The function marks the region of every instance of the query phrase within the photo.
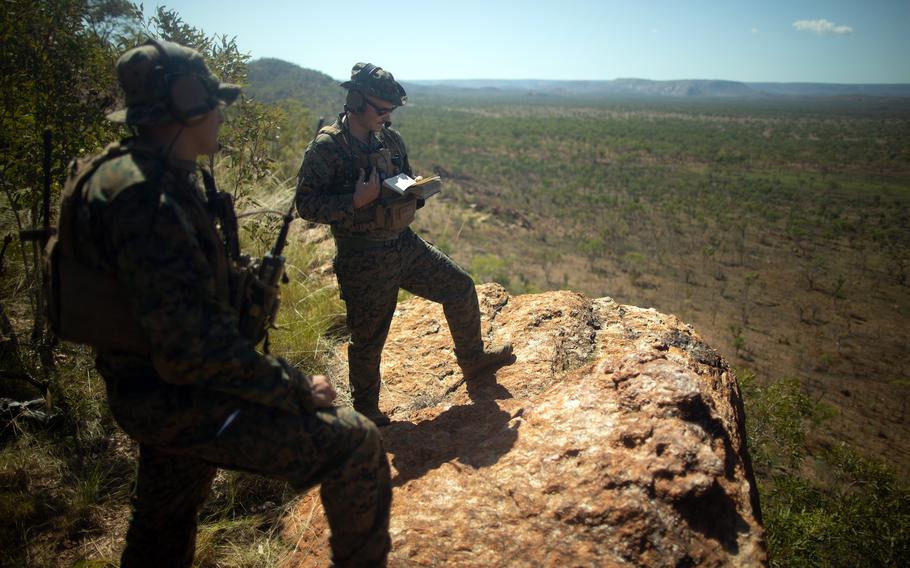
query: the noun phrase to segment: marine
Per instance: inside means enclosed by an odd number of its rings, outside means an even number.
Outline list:
[[[256,351],[258,338],[241,334],[246,315],[238,303],[251,269],[230,251],[227,219],[216,218],[213,201],[220,196],[209,178],[203,193],[196,158],[216,152],[224,107],[237,99],[239,87],[218,81],[198,52],[171,42],[153,40],[125,52],[116,64],[127,107],[109,114],[109,119],[130,126],[137,135],[112,145],[99,155],[74,163],[64,190],[59,232],[49,252],[54,271],[53,319],[64,337],[93,345],[114,419],[139,445],[138,474],[121,566],[192,566],[198,514],[219,468],[246,471],[285,481],[301,491],[318,484],[331,531],[332,560],[335,566],[383,566],[390,548],[388,528],[391,497],[388,461],[376,425],[348,408],[334,408],[335,391],[323,375],[306,376],[284,360]]]
[[[407,102],[407,94],[391,73],[370,63],[358,63],[352,68],[351,79],[340,84],[347,92],[344,110],[334,123],[321,129],[307,148],[298,175],[296,197],[297,212],[304,219],[330,225],[337,251],[333,264],[342,299],[346,305],[346,322],[351,335],[348,347],[349,376],[354,408],[381,426],[391,421],[379,408],[381,355],[390,327],[400,288],[442,305],[453,338],[455,354],[466,380],[476,379],[481,373],[515,361],[510,345],[484,348],[477,295],[472,278],[439,249],[422,239],[409,226],[425,202],[417,197],[392,199],[380,196],[382,180],[403,173],[412,176],[407,149],[399,133],[391,128],[390,113]]]

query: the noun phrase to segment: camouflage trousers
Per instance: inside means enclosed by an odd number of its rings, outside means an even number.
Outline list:
[[[347,324],[351,337],[348,348],[349,376],[355,407],[375,405],[379,398],[381,353],[389,331],[396,305],[399,288],[434,302],[441,303],[453,339],[456,356],[460,358],[469,357],[483,349],[478,299],[472,278],[444,253],[407,228],[397,240],[384,246],[359,250],[355,247],[348,249],[343,241],[337,240],[338,250],[334,265],[342,300],[346,302]]]
[[[299,415],[242,401],[234,397],[196,387],[169,385],[148,377],[107,378],[108,398],[113,415],[124,430],[140,443],[140,457],[132,514],[121,563],[122,567],[191,567],[194,553],[198,511],[207,496],[217,468],[245,471],[288,482],[300,491],[320,483],[321,497],[331,530],[330,542],[335,566],[382,566],[390,548],[388,528],[391,497],[388,462],[378,430],[370,421],[348,408],[335,408]]]

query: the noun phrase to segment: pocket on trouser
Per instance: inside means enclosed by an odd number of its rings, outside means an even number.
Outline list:
[[[357,269],[358,263],[362,268],[363,262],[357,262],[363,255],[357,252],[346,251],[342,254],[340,251],[333,260],[333,268],[338,286],[339,298],[343,301],[348,302],[351,294],[352,280],[361,271]]]

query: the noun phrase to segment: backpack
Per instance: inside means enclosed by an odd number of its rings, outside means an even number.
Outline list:
[[[63,340],[89,345],[98,349],[108,349],[144,354],[150,353],[150,346],[134,315],[124,286],[114,273],[90,266],[81,261],[78,252],[78,216],[83,204],[83,188],[87,180],[106,162],[136,150],[121,144],[111,144],[100,155],[72,162],[70,173],[62,192],[57,232],[48,239],[45,252],[46,287],[45,291],[48,321],[51,331]]]

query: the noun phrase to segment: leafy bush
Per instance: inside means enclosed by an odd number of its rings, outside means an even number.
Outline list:
[[[910,556],[910,489],[884,464],[864,458],[844,444],[811,452],[807,441],[815,426],[830,416],[831,410],[811,400],[795,379],[784,379],[765,386],[759,385],[750,371],[739,371],[738,376],[746,407],[748,443],[757,477],[772,566],[898,566]]]
[[[472,260],[470,267],[470,271],[476,281],[481,283],[490,282],[496,282],[508,287],[510,280],[509,276],[510,272],[507,262],[495,254],[490,253],[475,256]]]
[[[53,422],[21,414],[11,419],[4,416],[0,433],[0,566],[49,565],[112,566],[120,550],[123,524],[135,473],[135,445],[117,428],[105,403],[104,382],[94,369],[91,352],[87,348],[52,344],[41,332],[29,334],[26,328],[39,313],[37,301],[40,247],[8,246],[0,291],[0,396],[21,399],[45,397],[44,411],[55,410]],[[7,207],[0,208],[0,228],[5,234],[41,224],[43,130],[50,129],[53,135],[52,190],[58,193],[69,160],[95,151],[126,132],[103,119],[106,112],[119,105],[113,65],[121,52],[153,35],[197,48],[224,81],[244,83],[248,58],[231,38],[209,35],[183,21],[176,12],[161,8],[146,22],[137,6],[124,0],[62,0],[31,2],[9,0],[0,23],[0,185]],[[309,111],[301,105],[269,106],[244,98],[231,107],[223,134],[229,148],[215,165],[222,187],[234,192],[240,207],[266,207],[290,199],[294,188],[276,174],[275,158],[287,161],[309,138]],[[277,534],[277,521],[291,495],[286,485],[243,474],[225,474],[218,479],[200,530],[198,564],[206,566],[274,566],[288,553]],[[278,320],[287,333],[276,334],[273,346],[309,370],[315,370],[333,345],[325,340],[326,330],[337,324],[340,300],[316,278],[310,278],[310,264],[317,258],[309,248],[288,250],[291,285],[284,288],[285,303]],[[261,252],[275,237],[274,219],[256,216],[242,220],[245,242]],[[282,126],[289,135],[277,136]]]

